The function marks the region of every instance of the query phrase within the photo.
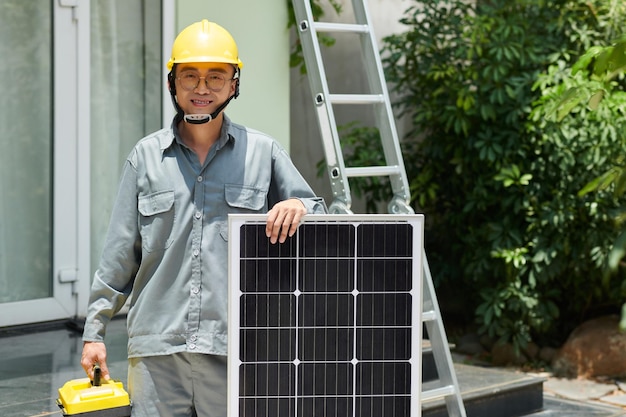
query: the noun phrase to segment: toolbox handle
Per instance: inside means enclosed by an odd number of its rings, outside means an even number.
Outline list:
[[[92,383],[93,386],[101,386],[101,370],[100,366],[96,364],[93,368],[93,373],[94,377]]]

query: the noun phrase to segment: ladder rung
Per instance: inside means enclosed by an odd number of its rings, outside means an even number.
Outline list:
[[[360,24],[340,23],[319,22],[314,22],[313,24],[315,29],[319,32],[333,32],[356,33],[368,33],[370,28],[366,25]]]
[[[371,167],[351,167],[345,169],[345,173],[347,177],[365,177],[386,176],[390,175],[399,174],[400,170],[398,166],[373,166]]]
[[[383,103],[385,102],[383,94],[330,94],[329,97],[330,102],[334,104],[370,104]]]
[[[431,311],[426,311],[422,312],[422,321],[425,322],[430,321],[434,321],[436,318],[436,314],[434,310],[429,310]]]
[[[424,402],[431,401],[444,398],[451,395],[455,395],[455,389],[453,385],[445,386],[428,390],[421,393],[421,400]]]

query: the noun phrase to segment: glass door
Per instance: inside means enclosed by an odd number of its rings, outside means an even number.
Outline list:
[[[162,109],[165,80],[162,56],[163,10],[167,12],[167,21],[173,22],[173,0],[121,0],[0,0],[0,52],[4,58],[0,63],[0,86],[4,99],[0,103],[0,135],[4,150],[0,153],[0,327],[42,322],[85,316],[91,279],[98,262],[123,161],[136,141],[163,125]]]
[[[0,105],[0,121],[3,150],[0,154],[0,327],[68,318],[76,315],[78,294],[76,283],[82,266],[78,260],[83,250],[78,242],[88,243],[88,229],[80,234],[81,208],[79,198],[81,183],[77,161],[83,150],[79,145],[79,84],[85,80],[77,61],[80,52],[79,37],[81,17],[74,0],[3,0],[0,4],[0,56],[6,57],[0,62],[0,86],[4,99]]]

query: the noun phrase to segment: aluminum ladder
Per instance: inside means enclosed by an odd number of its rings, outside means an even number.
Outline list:
[[[371,26],[366,0],[352,0],[355,23],[336,23],[314,21],[310,0],[292,0],[296,18],[297,26],[318,121],[334,200],[328,208],[332,214],[351,214],[351,197],[348,177],[389,177],[394,196],[388,205],[388,212],[394,214],[410,214],[414,212],[410,204],[410,192],[381,60],[374,32]],[[425,252],[423,256],[424,272],[422,294],[422,320],[427,332],[439,379],[435,387],[420,392],[420,404],[443,399],[450,417],[467,417],[459,387]],[[386,164],[382,166],[364,167],[346,167],[334,114],[333,106],[343,104],[373,106],[376,115],[375,120],[379,131]],[[329,89],[318,37],[320,32],[354,34],[359,36],[363,61],[363,68],[366,72],[370,92],[366,94],[332,94]],[[421,356],[427,350],[422,343],[420,350]],[[360,65],[352,65],[357,70]]]

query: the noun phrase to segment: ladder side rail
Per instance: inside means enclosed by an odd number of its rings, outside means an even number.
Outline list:
[[[432,278],[428,264],[425,251],[424,250],[423,255],[424,274],[423,279],[423,309],[432,311],[434,316],[434,320],[424,320],[427,331],[440,382],[444,386],[450,386],[454,387],[453,393],[444,397],[449,416],[452,417],[466,417],[466,413],[461,395],[457,378],[453,366],[453,362],[449,348],[440,310],[437,302]]]
[[[332,105],[329,99],[330,94],[325,81],[326,76],[311,7],[309,1],[292,0],[296,17],[300,40],[303,44],[303,53],[307,70],[309,83],[314,99],[314,105],[320,130],[327,168],[334,200],[328,209],[332,213],[351,213],[351,194],[347,176],[345,174],[345,165],[340,143]]]
[[[375,107],[381,141],[387,166],[400,166],[398,174],[389,176],[394,197],[394,201],[389,206],[391,212],[413,213],[410,204],[410,189],[400,146],[400,142],[395,123],[395,117],[392,110],[387,86],[375,32],[371,25],[371,21],[366,0],[352,0],[354,14],[357,25],[366,25],[371,29],[367,32],[360,36],[362,53],[364,54],[365,66],[369,86],[372,94],[378,94],[383,96],[383,102]]]

